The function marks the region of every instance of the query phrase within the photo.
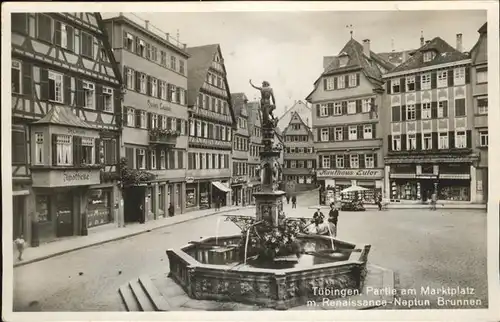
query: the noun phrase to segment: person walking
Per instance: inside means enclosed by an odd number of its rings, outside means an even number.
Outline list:
[[[173,217],[174,215],[175,208],[174,207],[173,203],[170,203],[168,210],[169,217]]]
[[[380,212],[382,209],[382,195],[380,195],[382,194],[378,195],[377,200],[377,204]]]
[[[334,234],[336,237],[337,233],[338,225],[338,220],[339,212],[337,208],[333,202],[330,206],[329,218],[328,221],[335,225],[335,230]]]
[[[295,195],[292,197],[292,208],[296,208],[297,199]]]
[[[432,193],[431,198],[431,210],[434,211],[436,210],[437,198],[437,197],[436,193]]]
[[[14,240],[14,245],[15,243],[18,253],[18,260],[21,261],[22,261],[22,255],[24,251],[25,245],[26,243],[23,237],[23,235],[20,235],[19,237]]]
[[[290,201],[290,197],[287,193],[286,198],[287,203],[288,205]]]

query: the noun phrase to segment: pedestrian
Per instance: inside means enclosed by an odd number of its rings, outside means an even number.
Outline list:
[[[379,210],[380,212],[382,209],[382,196],[380,195],[378,195],[377,200],[377,202]]]
[[[289,204],[290,198],[290,197],[287,193],[286,198],[287,204]]]
[[[22,261],[22,255],[24,251],[25,245],[25,241],[22,234],[19,237],[14,240],[14,242],[16,246],[18,253],[18,260],[21,261]]]
[[[172,216],[173,218],[175,209],[173,203],[170,203],[168,210],[168,213],[171,218]]]
[[[337,231],[338,221],[339,212],[337,208],[333,202],[330,206],[329,218],[328,221],[335,225],[335,236],[337,235]]]
[[[292,208],[296,208],[296,205],[297,199],[295,195],[292,197]]]
[[[437,200],[437,196],[436,193],[432,193],[431,198],[431,210],[435,211],[436,209]]]
[[[319,207],[317,207],[317,209],[315,213],[313,215],[313,220],[312,220],[316,225],[317,226],[322,223],[324,222],[324,215],[321,211],[321,208]]]

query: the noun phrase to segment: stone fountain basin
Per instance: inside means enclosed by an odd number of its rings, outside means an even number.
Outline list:
[[[239,253],[238,244],[242,235],[227,236],[216,238],[210,237],[194,242],[175,250],[171,249],[167,250],[170,268],[169,277],[181,286],[190,298],[201,300],[210,300],[239,302],[277,309],[285,309],[306,304],[310,300],[321,301],[326,297],[318,294],[318,290],[330,289],[332,295],[326,296],[331,299],[349,295],[355,295],[360,293],[366,273],[366,264],[371,245],[365,244],[356,244],[343,241],[326,236],[301,234],[297,236],[303,243],[306,253],[314,257],[313,261],[306,265],[299,265],[289,268],[276,269],[255,267],[247,264],[238,263]],[[336,250],[345,255],[332,260],[328,259],[332,239]]]

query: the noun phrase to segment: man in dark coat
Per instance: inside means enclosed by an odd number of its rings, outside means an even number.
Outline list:
[[[292,208],[296,208],[296,205],[297,199],[295,195],[292,197]]]
[[[173,203],[170,203],[170,205],[168,209],[168,213],[170,217],[174,216],[174,213],[175,209]]]
[[[335,235],[337,235],[338,220],[339,212],[337,208],[333,202],[330,206],[329,219],[327,220],[335,225]]]

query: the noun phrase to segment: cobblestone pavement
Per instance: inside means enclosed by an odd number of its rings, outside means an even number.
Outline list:
[[[365,212],[341,212],[339,219],[338,238],[353,242],[372,244],[369,260],[373,264],[394,270],[398,277],[399,288],[416,288],[419,300],[427,297],[420,295],[420,287],[473,287],[476,294],[457,298],[479,298],[483,306],[487,305],[486,248],[486,213],[479,210],[442,210],[433,212],[426,210],[391,210],[379,212],[370,210]],[[168,271],[168,260],[165,249],[179,247],[190,241],[215,234],[217,222],[219,221],[219,235],[239,233],[239,229],[232,223],[219,220],[216,215],[156,230],[126,239],[89,248],[19,267],[14,269],[14,311],[117,311],[123,309],[117,290],[122,285],[142,274],[156,275]],[[291,209],[291,205],[285,205],[285,211],[292,216],[312,216],[314,210],[307,208],[317,203],[317,192],[299,197],[297,209]],[[237,211],[238,214],[249,215],[254,213],[254,208]],[[436,296],[431,296],[431,308],[438,308]],[[406,296],[405,299],[412,299],[416,296]]]

